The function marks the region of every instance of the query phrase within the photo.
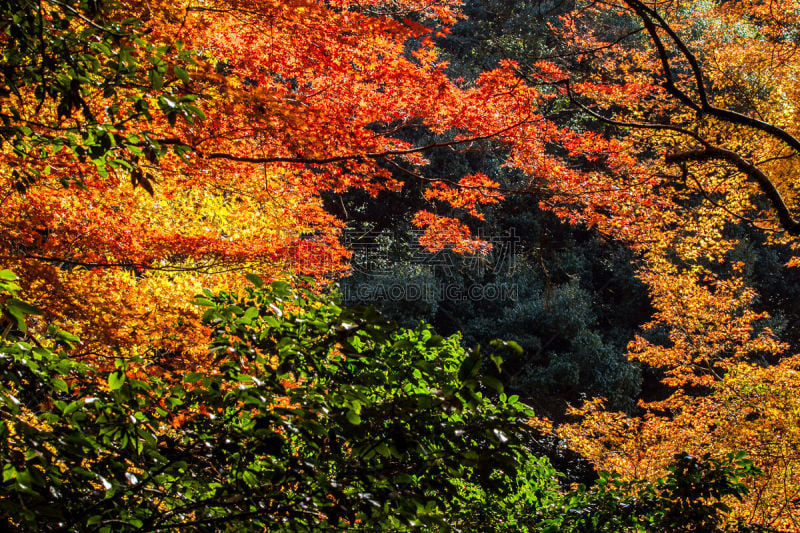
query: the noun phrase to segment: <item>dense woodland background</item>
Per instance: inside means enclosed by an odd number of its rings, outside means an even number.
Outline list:
[[[472,0],[215,0],[209,1],[11,0],[0,3],[0,140],[0,511],[5,529],[44,531],[327,531],[800,531],[800,305],[798,194],[800,5],[793,1],[535,2]],[[491,297],[452,297],[443,287],[512,287]]]

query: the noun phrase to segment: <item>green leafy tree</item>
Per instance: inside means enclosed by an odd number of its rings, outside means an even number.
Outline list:
[[[345,310],[333,299],[275,282],[271,287],[251,287],[246,294],[208,294],[197,302],[208,307],[204,319],[214,330],[211,351],[218,354],[218,366],[208,372],[188,374],[177,384],[152,376],[140,361],[119,361],[117,370],[105,374],[70,359],[66,351],[75,338],[59,332],[39,342],[24,332],[24,314],[35,311],[10,294],[2,305],[12,321],[0,348],[3,390],[0,450],[4,461],[0,511],[9,527],[43,530],[111,530],[227,527],[296,531],[335,528],[374,528],[445,527],[449,509],[469,505],[459,487],[468,480],[479,483],[499,471],[513,473],[532,431],[525,423],[531,413],[516,397],[497,396],[498,381],[480,374],[481,353],[462,349],[457,337],[441,338],[426,327],[400,331],[368,309]],[[17,291],[13,275],[4,270],[4,292]]]

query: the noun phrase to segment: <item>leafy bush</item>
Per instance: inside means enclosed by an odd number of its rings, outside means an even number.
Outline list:
[[[527,447],[534,434],[527,422],[532,412],[514,396],[506,396],[496,378],[480,375],[482,353],[462,348],[459,337],[438,337],[426,326],[400,330],[368,308],[343,309],[335,298],[278,282],[265,287],[257,276],[245,294],[207,293],[196,301],[207,308],[203,321],[211,327],[216,366],[169,380],[145,360],[118,361],[114,371],[72,360],[68,354],[77,337],[52,329],[39,340],[28,330],[26,319],[38,310],[20,300],[14,274],[0,270],[0,305],[3,310],[0,349],[0,451],[3,479],[0,489],[0,516],[7,530],[65,531],[248,530],[293,531],[347,530],[616,531],[658,531],[696,523],[695,532],[721,524],[726,510],[720,499],[746,491],[739,478],[755,472],[740,456],[727,462],[681,457],[668,478],[657,483],[622,483],[617,477],[604,477],[593,489],[561,490],[558,474],[546,459],[534,457]]]
[[[472,506],[456,509],[453,514],[459,518],[460,529],[466,531],[561,533],[705,532],[764,531],[729,519],[726,500],[743,497],[749,491],[743,481],[760,473],[742,452],[719,459],[692,456],[684,453],[676,455],[667,475],[652,482],[643,480],[625,481],[616,474],[603,473],[594,485],[588,488],[582,485],[567,491],[563,490],[558,481],[563,475],[553,469],[546,458],[528,457],[517,477],[497,474],[492,491],[468,485],[464,489],[471,491]]]
[[[118,369],[108,373],[70,360],[64,348],[76,339],[63,335],[61,345],[43,346],[14,325],[1,345],[3,394],[0,450],[4,460],[0,510],[9,527],[36,529],[110,530],[231,527],[239,529],[302,530],[366,526],[400,529],[416,526],[443,526],[448,508],[465,504],[458,483],[490,477],[494,471],[513,472],[530,428],[524,424],[531,412],[514,397],[491,400],[483,392],[499,386],[491,377],[480,377],[481,354],[461,348],[458,339],[437,337],[426,327],[399,331],[368,309],[343,309],[332,299],[276,282],[268,287],[251,287],[244,296],[226,293],[197,299],[208,308],[203,319],[214,328],[211,350],[217,354],[217,367],[185,375],[180,383],[161,380],[140,361],[118,361]],[[13,312],[18,300],[6,300],[6,311]]]

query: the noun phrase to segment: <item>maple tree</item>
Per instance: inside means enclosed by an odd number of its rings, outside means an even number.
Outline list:
[[[426,29],[414,22],[399,22],[384,14],[368,14],[369,3],[322,6],[309,2],[186,4],[124,2],[23,2],[4,6],[4,53],[8,61],[3,106],[4,134],[3,259],[32,288],[41,289],[35,299],[50,320],[56,320],[82,335],[89,355],[112,345],[125,350],[171,353],[205,349],[197,334],[197,315],[185,302],[203,286],[230,286],[234,276],[221,274],[246,268],[269,277],[286,270],[320,275],[341,270],[346,254],[336,239],[339,224],[319,207],[318,190],[361,186],[373,191],[397,185],[375,161],[384,155],[418,159],[417,151],[367,127],[376,122],[411,121],[434,113],[426,95],[434,89],[448,90],[447,80],[431,63],[429,41],[417,54],[419,65],[403,57],[403,42]],[[390,14],[452,18],[452,6],[409,2]],[[185,324],[182,335],[172,329],[178,318]],[[270,52],[254,55],[253,48]]]
[[[590,2],[561,19],[559,29],[572,48],[565,54],[582,67],[572,74],[568,65],[513,65],[520,76],[532,83],[543,72],[569,103],[639,160],[613,175],[578,180],[552,179],[557,211],[594,225],[602,231],[628,242],[640,254],[640,278],[647,283],[656,313],[646,329],[661,329],[669,338],[640,335],[629,346],[629,357],[664,370],[663,383],[669,387],[668,398],[640,403],[646,413],[640,417],[608,412],[595,400],[572,412],[584,420],[559,432],[600,467],[617,470],[630,477],[659,475],[673,454],[681,450],[708,451],[719,454],[742,447],[758,451],[756,461],[769,473],[735,512],[767,526],[797,530],[797,487],[793,407],[786,403],[796,389],[796,360],[771,326],[775,324],[758,304],[756,291],[747,283],[746,265],[735,258],[740,242],[731,225],[747,223],[766,235],[765,242],[796,249],[796,186],[793,178],[797,146],[795,124],[787,115],[794,106],[792,93],[795,42],[789,36],[794,23],[792,3],[766,6],[756,3],[678,3],[666,5],[633,1],[618,3]],[[609,25],[597,28],[598,19]]]
[[[23,2],[5,12],[5,48],[9,61],[5,98],[4,189],[4,261],[42,294],[33,297],[47,316],[82,335],[88,354],[103,352],[105,346],[163,354],[204,350],[196,318],[183,302],[203,285],[230,284],[233,278],[204,275],[247,268],[270,277],[283,270],[323,275],[343,269],[346,253],[336,240],[339,223],[319,207],[319,192],[361,188],[373,194],[402,186],[399,176],[417,180],[413,167],[425,163],[422,153],[437,147],[468,145],[487,139],[526,139],[526,170],[557,168],[559,163],[536,148],[564,137],[583,150],[583,137],[552,125],[531,110],[549,96],[531,87],[506,99],[505,92],[517,78],[502,70],[484,75],[475,86],[462,88],[450,80],[430,38],[433,31],[415,20],[450,23],[456,19],[455,2],[409,2],[378,9],[370,2],[295,2],[192,4]],[[453,203],[480,218],[476,206],[503,198],[486,175],[469,175],[455,183],[435,182],[426,196]],[[423,241],[431,250],[451,245],[460,251],[479,252],[483,246],[458,219],[420,211],[414,222],[427,231]],[[426,127],[443,140],[416,147],[391,135],[399,128]],[[410,38],[419,39],[419,46],[410,56],[404,47]],[[603,150],[603,139],[591,137],[591,151]],[[184,324],[178,333],[169,329],[178,319]]]
[[[399,176],[417,179],[412,167],[425,163],[422,153],[437,147],[468,145],[487,139],[524,140],[525,148],[513,154],[512,163],[529,172],[562,172],[564,179],[580,179],[539,148],[556,140],[570,144],[572,151],[598,153],[615,146],[600,137],[580,135],[554,125],[535,111],[538,104],[554,96],[531,86],[508,92],[519,80],[504,68],[483,75],[474,86],[462,88],[450,80],[430,38],[433,31],[413,19],[449,24],[456,19],[455,2],[410,2],[373,10],[373,2],[312,3],[300,2],[190,4],[25,2],[7,11],[5,51],[10,61],[6,97],[5,187],[4,260],[32,284],[64,287],[50,302],[40,302],[48,317],[73,321],[86,342],[133,346],[146,344],[108,324],[80,325],[83,308],[92,308],[92,296],[125,283],[125,272],[132,272],[144,307],[181,300],[159,286],[152,273],[250,268],[270,276],[281,269],[323,274],[336,271],[346,254],[336,241],[337,222],[319,208],[319,191],[361,188],[371,193],[401,187]],[[435,182],[425,196],[447,201],[479,217],[476,205],[502,199],[495,182],[475,173],[454,183]],[[421,211],[414,222],[428,231],[422,241],[433,250],[452,244],[460,251],[479,251],[482,245],[459,220]],[[415,147],[391,134],[407,127],[424,127],[443,137],[441,141]],[[223,230],[218,209],[253,213],[240,219],[251,232]],[[412,36],[421,44],[407,55],[405,45]],[[192,288],[210,281],[194,275]],[[55,309],[74,294],[74,303]],[[127,180],[139,193],[129,194]],[[150,328],[139,321],[136,331]]]

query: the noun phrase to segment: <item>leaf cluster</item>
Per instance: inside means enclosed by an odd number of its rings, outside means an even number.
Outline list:
[[[196,64],[197,54],[183,49],[180,43],[165,46],[145,39],[147,31],[132,9],[113,1],[51,0],[40,2],[16,0],[0,4],[0,47],[3,59],[0,96],[5,102],[0,117],[0,137],[17,158],[47,159],[64,150],[81,163],[92,163],[103,178],[115,168],[130,172],[133,186],[141,185],[152,194],[152,178],[139,171],[139,159],[154,162],[166,153],[167,148],[147,126],[158,112],[173,126],[179,117],[190,123],[204,115],[193,103],[196,97],[184,90],[190,80],[187,69]],[[50,172],[50,166],[27,165],[14,170],[17,190],[23,192]],[[63,178],[64,185],[68,185],[71,178]],[[179,145],[175,153],[184,153]],[[83,185],[78,176],[73,180]]]

